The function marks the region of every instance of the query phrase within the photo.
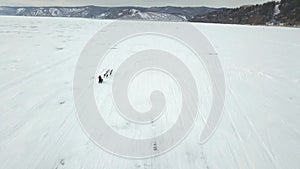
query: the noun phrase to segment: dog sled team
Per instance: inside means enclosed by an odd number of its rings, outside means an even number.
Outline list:
[[[100,75],[98,77],[98,83],[103,83],[104,79],[103,78],[109,78],[111,75],[112,77],[113,69],[109,69],[104,73],[103,77]]]

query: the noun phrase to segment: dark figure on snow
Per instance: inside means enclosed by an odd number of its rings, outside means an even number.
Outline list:
[[[98,83],[102,83],[103,81],[103,79],[100,74],[98,77]]]
[[[113,71],[113,69],[111,69],[110,72],[110,77],[112,75]]]
[[[104,77],[108,78],[108,74],[110,70],[108,69],[104,75]]]

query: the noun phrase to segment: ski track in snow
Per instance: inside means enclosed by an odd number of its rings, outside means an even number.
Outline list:
[[[93,35],[110,21],[91,20],[85,19],[14,17],[0,16],[0,135],[0,169],[58,169],[63,168],[67,169],[86,168],[90,169],[119,168],[154,169],[164,168],[181,169],[219,169],[223,168],[252,169],[272,168],[277,169],[294,169],[300,167],[300,84],[300,60],[299,56],[300,36],[300,29],[257,26],[246,26],[211,24],[194,24],[207,37],[215,48],[223,67],[226,81],[226,97],[223,117],[213,137],[205,144],[199,144],[200,135],[205,115],[198,120],[188,137],[178,146],[164,155],[148,159],[135,160],[122,158],[110,154],[102,150],[91,141],[82,129],[76,116],[73,98],[72,83],[76,62],[84,46]],[[116,130],[128,131],[133,128],[128,122],[111,126]],[[113,105],[108,106],[109,117],[113,117]],[[156,135],[155,125],[152,125],[153,130],[148,134],[152,136]],[[111,78],[104,83],[104,87],[112,85]],[[172,97],[176,97],[176,92],[171,90]],[[100,72],[105,72],[108,67],[103,67]],[[114,60],[108,62],[113,65]]]

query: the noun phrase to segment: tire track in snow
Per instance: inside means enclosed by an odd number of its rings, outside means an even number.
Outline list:
[[[227,145],[229,149],[230,153],[233,158],[234,162],[236,165],[235,165],[238,169],[242,169],[241,168],[236,157],[235,156],[232,148],[230,144],[230,142],[228,138],[229,137],[224,136],[226,140]]]
[[[243,141],[241,135],[240,135],[235,123],[230,112],[231,111],[227,111],[228,116],[231,122],[231,126],[234,132],[237,137],[241,147],[242,147],[242,150],[246,160],[248,168],[251,167],[249,168],[255,169],[255,166],[254,168],[253,163],[250,159],[249,154],[248,154],[246,149],[243,143]],[[228,86],[227,91],[229,91],[230,95],[233,95],[231,88],[229,88]],[[235,103],[236,107],[238,104],[236,101]]]
[[[244,117],[245,117],[247,122],[248,122],[249,127],[253,132],[257,138],[260,144],[260,145],[266,153],[268,157],[271,161],[273,165],[276,169],[278,169],[282,168],[277,162],[277,161],[273,155],[273,154],[266,145],[262,139],[259,135],[255,128],[254,124],[253,123],[248,116],[244,113],[243,112],[239,105],[237,101],[238,100],[234,94],[233,95],[232,89],[229,88],[229,91],[231,95],[232,96],[236,106]]]

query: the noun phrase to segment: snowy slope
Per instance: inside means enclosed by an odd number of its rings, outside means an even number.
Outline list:
[[[132,9],[130,9],[126,14],[122,13],[120,13],[118,14],[122,17],[120,19],[140,20],[155,21],[166,21],[183,22],[188,20],[186,18],[174,15],[165,13],[151,12],[142,12],[138,10]]]
[[[300,29],[206,24],[194,24],[198,29],[205,34],[216,49],[223,67],[226,81],[226,98],[224,112],[221,123],[212,138],[204,144],[199,144],[200,133],[203,126],[200,118],[186,140],[169,152],[161,156],[149,159],[135,160],[118,157],[104,151],[94,144],[86,135],[82,129],[76,117],[72,89],[73,77],[76,63],[81,51],[90,38],[99,30],[112,21],[105,21],[81,19],[51,18],[9,17],[0,16],[0,153],[0,169],[52,169],[65,168],[69,169],[84,168],[90,169],[94,168],[109,169],[119,168],[154,169],[176,168],[189,169],[217,169],[230,168],[251,169],[279,168],[294,169],[300,167],[300,113],[300,60],[299,56],[300,40]],[[173,115],[160,122],[161,127],[139,129],[131,126],[124,126],[110,119],[119,119],[113,115],[106,117],[107,122],[113,123],[116,130],[129,137],[150,137],[168,128],[169,123],[172,124]],[[150,86],[161,87],[163,83],[171,86],[164,91],[177,95],[179,91],[167,76],[151,72],[137,78],[141,81],[146,80],[148,76],[157,75],[159,83],[151,83],[143,88],[139,81],[132,86],[133,92],[132,97],[139,93],[144,96],[144,90],[152,90]],[[120,46],[114,50],[115,54],[121,54],[128,55],[135,52],[141,48],[147,48],[147,42],[157,43],[157,38],[140,39],[138,46]],[[206,77],[201,75],[206,72],[195,72],[199,81],[199,87],[209,85]],[[133,99],[137,109],[146,110],[150,105],[144,104],[145,100]],[[159,41],[175,51],[180,49],[174,44],[170,44],[166,39]],[[105,63],[116,66],[118,61],[117,57],[108,57]],[[109,88],[112,79],[108,79],[103,88]],[[169,102],[176,111],[176,96],[175,100]],[[191,70],[199,66],[190,61]],[[95,91],[103,90],[95,85]],[[104,99],[101,94],[97,95],[98,99]],[[186,57],[181,58],[188,62]],[[166,97],[173,98],[172,94]]]
[[[274,14],[273,15],[275,16],[280,14],[280,4],[276,4],[278,5],[275,5],[274,10]]]
[[[0,6],[0,15],[21,16],[36,16],[59,17],[72,17],[89,18],[112,19],[135,19],[142,20],[175,21],[187,21],[191,19],[195,16],[205,14],[214,11],[218,11],[223,9],[204,7],[174,7],[170,6],[160,7],[153,7],[147,8],[130,6],[126,7],[106,7],[92,6],[70,7],[14,7]]]

